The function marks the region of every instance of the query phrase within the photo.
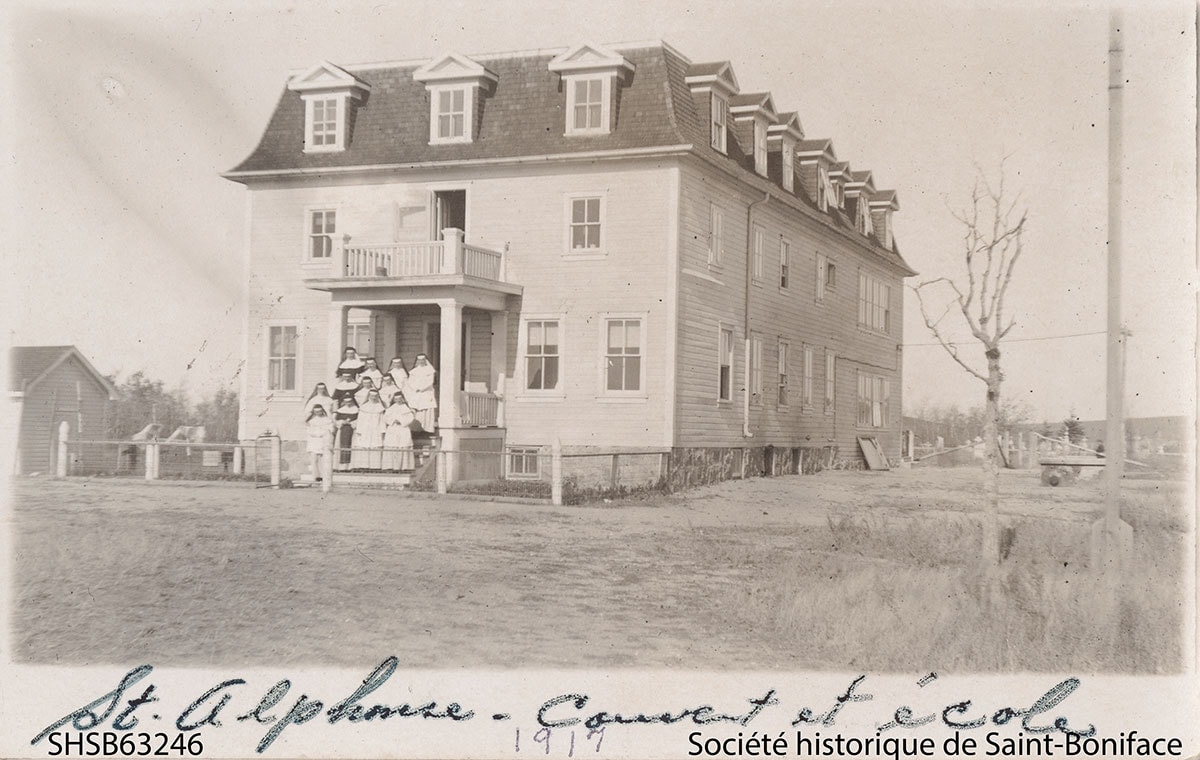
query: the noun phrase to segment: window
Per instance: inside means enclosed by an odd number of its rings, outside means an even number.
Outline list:
[[[714,204],[710,204],[710,224],[708,246],[708,264],[716,266],[720,265],[723,252],[723,210]]]
[[[840,207],[837,191],[832,183],[828,173],[823,167],[818,170],[817,195],[817,205],[821,211],[827,211],[830,205]]]
[[[868,203],[866,197],[860,194],[856,202],[857,220],[857,227],[861,233],[868,236],[873,235],[874,230]]]
[[[309,143],[312,147],[328,146],[332,147],[338,145],[338,98],[333,98],[311,99],[311,139]]]
[[[835,401],[836,355],[827,349],[825,353],[825,375],[824,408],[826,413],[832,413],[834,409]]]
[[[877,279],[865,273],[860,273],[859,280],[859,298],[858,321],[859,325],[874,330],[885,333],[890,332],[890,296],[891,288]]]
[[[751,341],[751,360],[750,373],[751,399],[752,403],[758,404],[762,403],[763,386],[762,369],[762,339],[758,336],[752,336]]]
[[[642,350],[641,319],[607,319],[606,324],[606,339],[605,358],[606,370],[605,387],[607,391],[620,392],[637,391],[641,390]]]
[[[440,142],[463,141],[469,139],[466,132],[466,88],[436,90],[433,94],[434,102],[435,131],[431,142]]]
[[[605,112],[604,86],[605,81],[599,77],[589,79],[576,79],[569,82],[569,97],[568,110],[570,122],[567,133],[588,132],[608,132],[604,118]]]
[[[760,119],[754,119],[754,155],[755,171],[762,176],[767,176],[767,144],[768,132],[766,123]]]
[[[308,258],[316,260],[327,259],[332,255],[334,235],[336,231],[336,210],[322,209],[309,211],[309,232]]]
[[[782,182],[784,189],[790,192],[794,192],[794,148],[790,141],[784,139],[782,146]]]
[[[765,235],[762,229],[756,227],[754,233],[754,244],[752,266],[752,279],[760,282],[763,276],[764,262]]]
[[[886,378],[861,372],[858,376],[858,408],[857,421],[859,427],[868,427],[881,428],[887,426],[890,409],[890,382]]]
[[[360,356],[368,356],[372,355],[372,336],[371,326],[369,322],[348,323],[346,327],[346,334],[344,346],[354,347]]]
[[[718,401],[729,401],[732,397],[732,380],[734,349],[734,335],[732,329],[721,327],[719,331],[719,352],[718,361],[719,365],[718,380]]]
[[[714,91],[711,95],[711,127],[710,131],[711,147],[723,153],[727,153],[727,127],[728,101]]]
[[[778,406],[788,406],[788,343],[780,341],[778,345]]]
[[[813,386],[814,356],[813,347],[805,345],[804,350],[803,382],[802,395],[802,405],[806,408],[811,408],[813,401]]]
[[[509,447],[508,452],[508,470],[507,477],[522,479],[537,479],[541,477],[539,449],[535,447]]]
[[[780,288],[785,289],[789,287],[788,277],[790,257],[790,242],[781,238],[780,247],[780,263],[779,280]]]
[[[603,251],[602,244],[603,197],[597,196],[588,196],[586,197],[572,197],[568,199],[569,215],[569,252],[599,252]]]
[[[835,289],[836,283],[836,268],[834,264],[826,255],[818,253],[817,256],[816,289],[816,301],[823,301],[827,292]]]
[[[559,323],[555,320],[528,321],[526,329],[527,338],[526,351],[526,389],[531,390],[552,390],[558,388],[560,351],[559,346]]]
[[[268,326],[268,346],[267,391],[297,391],[297,328],[293,325]]]

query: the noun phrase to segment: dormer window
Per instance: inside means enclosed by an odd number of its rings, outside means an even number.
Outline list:
[[[883,190],[874,195],[868,205],[871,222],[871,226],[878,236],[880,244],[887,250],[894,250],[894,244],[892,226],[892,213],[900,208],[895,190]]]
[[[551,60],[548,67],[562,77],[566,99],[564,134],[568,136],[579,135],[600,135],[610,133],[615,125],[615,91],[623,77],[633,72],[634,66],[618,53],[592,44],[582,44],[570,49]]]
[[[348,124],[348,114],[351,108],[369,94],[370,87],[342,69],[325,61],[292,79],[288,85],[289,90],[299,92],[304,104],[305,124],[303,149],[305,153],[333,152],[343,150],[349,145]]]
[[[412,75],[414,80],[425,84],[430,100],[429,143],[433,145],[471,143],[476,135],[476,116],[478,104],[498,78],[495,74],[469,58],[455,53],[448,53],[415,70]]]
[[[730,112],[730,96],[739,93],[739,87],[731,65],[726,61],[692,64],[685,75],[685,81],[695,98],[698,110],[703,113],[704,104],[707,100],[710,115],[709,126],[711,148],[723,154],[728,153],[728,135]]]
[[[609,94],[612,81],[609,77],[573,77],[568,80],[567,93],[567,134],[606,134],[611,117],[609,105],[613,97]]]
[[[737,139],[744,150],[748,148],[753,155],[752,167],[755,172],[761,176],[768,176],[768,126],[777,122],[777,113],[770,93],[739,94],[730,98],[730,112],[734,120]]]
[[[308,106],[311,110],[308,120],[309,127],[307,144],[315,148],[323,146],[336,146],[341,144],[338,98],[313,98],[308,101]]]
[[[605,109],[605,100],[603,93],[605,80],[601,79],[589,78],[575,80],[572,84],[568,109],[571,114],[571,123],[568,130],[576,132],[601,130],[606,122],[603,118]]]
[[[768,126],[768,138],[771,143],[778,142],[780,146],[780,181],[784,189],[790,192],[795,192],[796,152],[797,145],[803,138],[803,132],[798,115],[794,112],[787,112],[778,114],[776,123]]]
[[[767,176],[767,125],[765,121],[756,119],[754,123],[754,153],[755,171],[760,175]]]
[[[859,229],[864,235],[869,236],[873,235],[873,226],[870,212],[868,208],[867,200],[864,196],[860,196],[858,204]]]
[[[828,211],[829,203],[834,192],[831,186],[827,171],[823,168],[818,169],[817,196],[817,206],[823,212]]]
[[[723,153],[727,153],[727,126],[728,100],[714,91],[711,96],[711,126],[710,133],[711,147]]]
[[[432,120],[434,124],[434,131],[431,135],[430,142],[440,142],[463,141],[467,139],[465,128],[467,121],[466,103],[467,99],[465,88],[455,88],[436,91],[435,118]]]

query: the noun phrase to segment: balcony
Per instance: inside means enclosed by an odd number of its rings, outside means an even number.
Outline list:
[[[321,276],[305,278],[305,286],[315,290],[334,291],[350,289],[368,289],[372,292],[399,286],[406,288],[420,287],[429,292],[463,288],[494,294],[521,294],[522,287],[505,282],[506,252],[492,250],[464,242],[463,230],[448,228],[443,231],[443,241],[375,244],[353,242],[348,234],[333,250],[329,269]]]
[[[460,391],[459,411],[462,427],[496,427],[500,425],[501,413],[501,403],[499,398],[495,393],[472,391]]]

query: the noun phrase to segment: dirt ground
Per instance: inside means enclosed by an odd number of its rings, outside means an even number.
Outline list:
[[[827,562],[842,561],[833,516],[953,518],[979,510],[981,476],[977,469],[904,469],[888,473],[837,472],[732,482],[649,500],[561,508],[386,492],[255,489],[244,485],[103,480],[18,480],[9,514],[15,554],[13,643],[18,661],[67,664],[127,663],[132,659],[163,665],[303,664],[369,665],[395,653],[404,667],[665,667],[699,669],[813,668],[846,666],[839,656],[795,646],[779,619],[763,612],[782,561],[809,559],[823,579]],[[1056,490],[1041,486],[1034,471],[1004,473],[1005,511],[1035,521],[1085,527],[1102,503],[1094,481]],[[1135,483],[1145,508],[1186,522],[1178,485]]]

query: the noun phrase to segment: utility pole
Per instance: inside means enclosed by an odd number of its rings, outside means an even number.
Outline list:
[[[1121,321],[1121,227],[1123,154],[1123,92],[1124,88],[1122,27],[1120,10],[1114,8],[1110,13],[1108,64],[1109,129],[1108,140],[1107,355],[1105,478],[1106,490],[1104,515],[1092,528],[1091,557],[1094,566],[1117,572],[1132,543],[1132,528],[1120,518],[1121,486],[1124,471],[1125,449],[1124,424],[1124,355],[1126,336]]]

